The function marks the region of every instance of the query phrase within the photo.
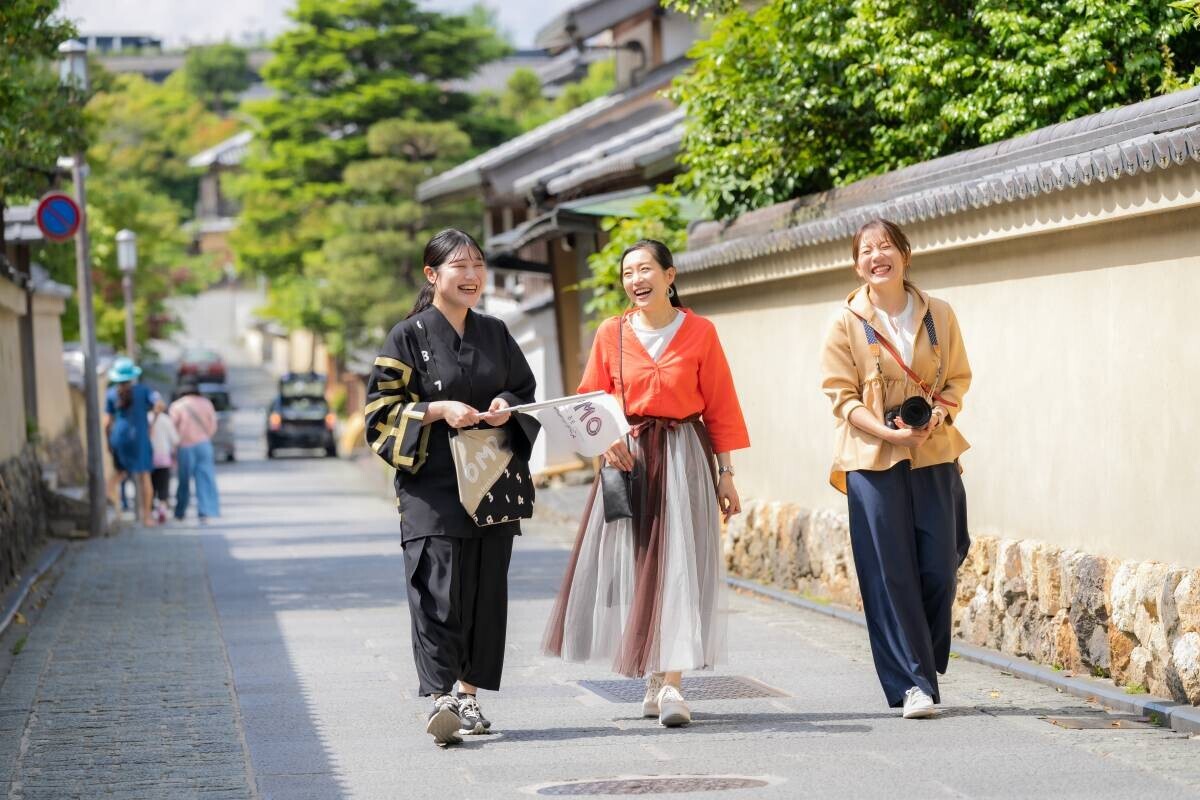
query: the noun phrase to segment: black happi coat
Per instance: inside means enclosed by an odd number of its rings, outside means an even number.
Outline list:
[[[438,309],[432,306],[393,327],[372,369],[365,410],[367,442],[377,454],[396,469],[395,486],[403,542],[430,536],[471,537],[520,534],[519,521],[477,527],[459,501],[455,469],[449,442],[450,426],[443,420],[421,424],[429,403],[438,400],[461,401],[482,412],[499,396],[513,406],[533,401],[536,382],[526,359],[502,321],[468,310],[462,339]],[[527,461],[540,426],[530,415],[516,414],[505,425],[515,457]]]

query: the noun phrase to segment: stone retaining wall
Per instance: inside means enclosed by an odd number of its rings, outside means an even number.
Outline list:
[[[88,467],[80,433],[74,426],[70,425],[61,433],[53,439],[40,441],[38,445],[38,457],[43,465],[53,470],[57,486],[86,486],[88,482]]]
[[[42,490],[41,469],[33,446],[27,445],[20,454],[0,464],[0,590],[8,586],[19,573],[44,538],[46,521],[45,506]]]
[[[1200,570],[1155,562],[1121,561],[1032,541],[976,536],[967,560],[960,569],[954,621],[954,635],[967,642],[1035,660],[1048,666],[1113,678],[1118,685],[1200,705]],[[725,541],[726,566],[732,574],[835,603],[861,608],[845,513],[809,511],[787,503],[750,501],[728,526]]]

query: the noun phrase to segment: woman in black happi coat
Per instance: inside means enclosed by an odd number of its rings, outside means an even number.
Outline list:
[[[539,426],[529,415],[487,414],[534,400],[535,380],[527,361],[502,321],[473,311],[487,280],[482,251],[469,234],[451,228],[436,235],[425,248],[424,271],[427,281],[410,315],[393,328],[372,368],[365,411],[367,443],[396,470],[395,483],[406,574],[413,649],[421,695],[435,698],[426,729],[440,745],[458,741],[459,733],[483,733],[491,725],[480,712],[476,689],[499,690],[505,644],[508,568],[514,536],[520,533],[518,520],[479,527],[460,503],[449,438],[451,429],[484,424],[506,428],[515,457],[527,461]]]

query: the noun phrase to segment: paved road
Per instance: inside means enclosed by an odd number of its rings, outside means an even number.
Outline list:
[[[943,692],[951,708],[933,721],[903,721],[883,705],[861,628],[745,596],[732,599],[730,662],[717,676],[761,682],[711,681],[704,691],[770,688],[774,697],[698,700],[691,728],[667,731],[637,717],[638,706],[613,701],[629,684],[585,683],[612,680],[604,669],[549,661],[537,652],[541,629],[563,567],[570,527],[540,519],[519,542],[512,566],[512,606],[504,692],[481,697],[497,732],[446,750],[435,748],[422,730],[427,701],[416,696],[393,505],[381,494],[382,476],[371,467],[324,458],[263,460],[261,403],[270,383],[246,370],[234,370],[240,461],[218,469],[224,514],[218,525],[131,532],[74,547],[42,591],[46,598],[0,690],[0,796],[11,798],[493,798],[525,796],[554,784],[628,776],[681,776],[741,778],[756,786],[698,795],[735,798],[858,797],[1200,797],[1200,741],[1158,729],[1067,730],[1042,717],[1104,718],[1102,709],[981,666],[954,661]]]

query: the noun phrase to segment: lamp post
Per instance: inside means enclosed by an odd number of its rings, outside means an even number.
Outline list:
[[[133,297],[133,275],[137,266],[137,246],[136,235],[132,230],[122,229],[116,234],[118,267],[122,275],[122,284],[125,308],[125,328],[126,350],[131,359],[137,359]]]
[[[80,334],[84,357],[84,381],[86,405],[86,430],[90,516],[89,534],[94,537],[102,535],[105,530],[106,516],[102,444],[100,432],[97,367],[97,347],[93,306],[85,180],[86,167],[83,152],[79,151],[71,160],[72,177],[80,213],[80,226],[75,238]],[[61,57],[60,82],[85,97],[88,89],[88,71],[86,47],[78,41],[70,40],[58,46]]]

